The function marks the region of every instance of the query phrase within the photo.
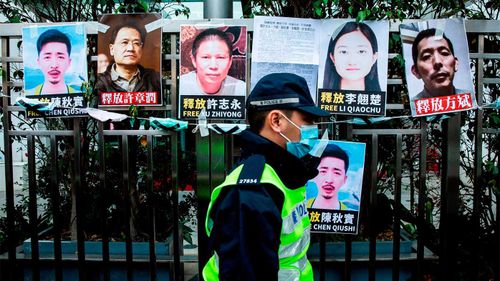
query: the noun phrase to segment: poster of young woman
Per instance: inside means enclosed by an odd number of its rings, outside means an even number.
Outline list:
[[[400,25],[400,31],[403,44],[403,53],[405,60],[405,70],[408,87],[410,106],[413,116],[422,116],[467,110],[477,107],[469,62],[469,55],[468,44],[463,19],[442,19]]]
[[[244,114],[246,91],[246,76],[247,30],[245,26],[223,26],[213,27],[189,25],[182,25],[180,35],[180,60],[179,111],[179,118],[186,119],[196,119],[202,109],[206,108],[207,118],[216,119],[230,119],[237,120],[246,119]]]
[[[318,84],[318,105],[323,109],[335,114],[340,114],[374,116],[385,116],[385,109],[387,85],[388,51],[388,45],[389,25],[387,21],[372,21],[358,22],[351,20],[322,20],[320,39],[320,58]]]
[[[98,46],[98,74],[95,88],[99,95],[100,105],[123,106],[138,105],[145,106],[162,105],[161,80],[161,38],[162,34],[161,27],[161,14],[107,14],[102,16],[99,21]]]
[[[307,206],[310,217],[312,232],[344,233],[357,234],[358,230],[359,214],[361,201],[362,187],[365,153],[365,143],[361,143],[340,141],[330,141],[321,156],[320,161],[317,167],[318,171],[318,175],[306,184],[306,190]]]
[[[53,25],[48,26],[34,25],[23,28],[22,35],[23,42],[24,88],[26,97],[55,104],[55,109],[43,112],[27,110],[27,118],[81,116],[87,114],[84,110],[86,104],[82,92],[87,91],[81,87],[87,80],[87,50],[85,26],[81,23],[75,24]]]

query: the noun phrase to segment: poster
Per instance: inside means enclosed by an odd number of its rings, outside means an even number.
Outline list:
[[[357,234],[358,232],[363,176],[365,153],[365,143],[348,142],[340,141],[329,141],[321,157],[318,167],[318,175],[306,183],[306,193],[307,205],[311,223],[311,232],[319,232],[349,234]]]
[[[477,107],[469,62],[469,50],[463,20],[459,19],[443,19],[418,22],[400,25],[400,31],[403,44],[403,53],[405,61],[405,71],[412,116],[421,116],[469,110]]]
[[[321,31],[319,44],[320,56],[318,84],[318,106],[334,114],[373,116],[385,116],[385,112],[387,85],[388,53],[388,45],[389,25],[387,21],[368,21],[360,22],[350,19],[348,20],[322,20],[321,25]]]
[[[48,117],[59,117],[84,116],[86,104],[82,92],[87,91],[82,87],[88,81],[87,74],[87,50],[85,26],[81,23],[73,24],[42,26],[35,25],[23,28],[22,35],[23,42],[24,82],[24,89],[26,97],[47,102],[54,102],[56,106],[54,110],[47,112],[27,111],[27,118]]]
[[[318,42],[319,38],[319,25],[320,21],[309,19],[305,19],[281,17],[266,17],[256,16],[254,19],[254,33],[252,49],[251,88],[264,76],[271,73],[281,73],[286,72],[293,73],[302,77],[306,80],[313,99],[316,103],[317,81],[319,58]]]
[[[162,105],[161,78],[161,38],[162,34],[161,25],[161,14],[107,14],[102,16],[99,21],[98,46],[98,74],[95,88],[99,96],[99,104],[110,106],[127,106],[134,105],[147,106]]]
[[[202,109],[206,108],[207,118],[214,119],[225,119],[240,120],[245,119],[245,100],[247,88],[246,80],[247,28],[243,26],[223,26],[213,27],[190,25],[182,25],[180,33],[180,65],[179,100],[179,119],[196,119]]]

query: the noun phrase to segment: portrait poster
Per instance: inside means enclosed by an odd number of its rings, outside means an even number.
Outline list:
[[[469,49],[463,19],[440,19],[399,25],[402,40],[406,79],[412,116],[422,116],[469,110],[477,107],[471,71],[469,65]]]
[[[179,94],[179,119],[197,119],[202,109],[206,109],[207,119],[245,120],[245,101],[247,89],[246,77],[247,59],[247,26],[220,26],[212,27],[204,25],[200,26],[194,25],[181,25],[180,36],[180,71]]]
[[[98,25],[98,45],[97,49],[98,59],[98,73],[95,88],[99,96],[99,106],[128,106],[132,105],[143,106],[149,106],[162,105],[161,52],[162,25],[161,14],[152,13],[150,14],[106,14],[101,16]]]
[[[52,111],[42,112],[27,110],[27,118],[48,117],[62,117],[81,116],[85,115],[84,109],[86,105],[82,92],[87,91],[83,87],[88,80],[87,73],[87,50],[85,25],[81,23],[71,24],[43,26],[35,25],[23,28],[22,33],[23,46],[24,82],[25,97],[47,102],[53,102],[56,106]]]
[[[389,26],[388,21],[369,21],[357,22],[353,19],[343,20],[333,20],[329,19],[321,21],[321,31],[319,44],[320,54],[318,85],[318,106],[334,114],[341,114],[353,116],[385,116],[386,95],[387,91],[388,47]]]
[[[293,73],[304,78],[307,82],[313,101],[316,101],[319,56],[318,45],[320,21],[309,19],[292,18],[282,17],[272,17],[256,16],[254,19],[254,30],[252,48],[251,89],[264,76],[271,73],[282,73],[284,72]]]
[[[358,234],[359,215],[361,200],[363,176],[365,157],[365,143],[338,141],[330,140],[321,157],[318,167],[318,175],[314,178],[308,181],[306,185],[306,192],[307,206],[311,223],[311,232],[317,232],[335,233],[346,234]]]

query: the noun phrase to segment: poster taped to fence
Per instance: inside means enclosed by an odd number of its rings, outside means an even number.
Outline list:
[[[266,17],[256,16],[254,19],[254,33],[252,49],[251,89],[264,76],[271,73],[287,72],[296,74],[304,78],[307,82],[313,100],[316,100],[319,57],[318,45],[320,21],[309,19],[305,19],[281,17]]]
[[[307,206],[311,223],[311,232],[318,232],[335,233],[346,234],[358,234],[359,214],[361,200],[365,152],[365,143],[348,142],[340,141],[329,141],[322,155],[318,167],[318,175],[306,183],[306,190]]]
[[[334,114],[369,116],[385,116],[386,95],[387,89],[388,47],[389,26],[388,21],[368,21],[360,22],[351,19],[347,20],[321,20],[320,49],[320,58],[318,80],[318,106]]]
[[[36,25],[23,28],[22,35],[23,41],[24,87],[25,97],[54,104],[54,109],[47,111],[38,111],[27,107],[26,114],[27,118],[65,117],[85,116],[86,103],[82,94],[87,91],[87,50],[85,26],[81,23],[72,24],[41,26]]]
[[[247,57],[247,28],[243,26],[220,26],[214,27],[190,25],[182,25],[180,32],[180,70],[179,95],[179,119],[196,119],[203,108],[206,110],[207,118],[214,119],[241,120],[245,119],[245,100],[247,89],[246,79]]]
[[[151,106],[162,104],[161,77],[161,38],[162,34],[161,25],[157,23],[161,20],[161,14],[108,14],[101,16],[99,22],[98,45],[98,60],[96,89],[99,95],[99,104],[107,106],[128,106],[132,105]]]
[[[23,28],[22,34],[23,44],[24,84],[25,96],[44,96],[56,94],[67,94],[80,93],[85,90],[81,86],[88,82],[87,75],[87,51],[85,26],[81,23],[73,24],[42,26],[35,25]]]
[[[410,107],[412,111],[412,116],[421,116],[469,110],[477,107],[471,71],[469,65],[469,49],[463,19],[440,19],[399,25],[403,46],[403,53],[405,60],[405,70],[408,87]]]

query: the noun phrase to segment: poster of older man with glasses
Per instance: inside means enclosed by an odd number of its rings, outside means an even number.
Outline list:
[[[98,47],[99,64],[107,63],[107,66],[99,65],[100,70],[105,68],[104,72],[98,74],[96,85],[96,89],[99,95],[101,105],[113,105],[120,106],[139,105],[144,106],[161,104],[161,80],[160,76],[161,66],[161,24],[158,24],[161,19],[161,14],[121,14],[117,15],[103,15],[99,22]]]

